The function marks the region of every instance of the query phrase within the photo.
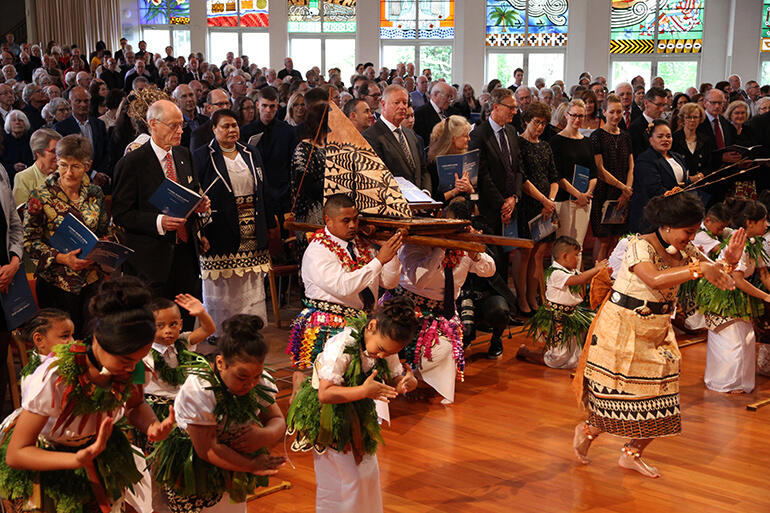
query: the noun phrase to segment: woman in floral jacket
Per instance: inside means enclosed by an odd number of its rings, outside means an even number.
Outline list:
[[[97,263],[81,257],[79,249],[66,253],[60,253],[48,243],[64,219],[70,214],[85,225],[100,238],[107,234],[109,221],[102,190],[97,186],[91,184],[87,174],[92,162],[92,147],[90,141],[81,135],[74,134],[65,137],[58,142],[56,148],[58,167],[39,189],[32,190],[24,223],[24,249],[35,265],[36,289],[39,306],[59,308],[69,313],[76,330],[75,337],[79,338],[87,333],[88,303],[106,274]]]

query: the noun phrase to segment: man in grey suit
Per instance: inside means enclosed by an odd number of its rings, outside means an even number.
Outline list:
[[[410,95],[413,107],[416,111],[420,107],[424,105],[428,102],[428,98],[427,94],[429,83],[428,79],[425,75],[421,75],[416,78],[416,89],[410,93]]]
[[[408,128],[401,128],[400,124],[406,116],[409,100],[408,92],[400,85],[391,85],[385,88],[381,101],[382,111],[380,118],[369,128],[362,133],[364,137],[394,176],[401,176],[413,183],[419,188],[432,192],[432,181],[423,156],[423,150],[414,131]]]

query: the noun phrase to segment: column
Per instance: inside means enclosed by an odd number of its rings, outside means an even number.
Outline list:
[[[585,71],[589,71],[593,76],[601,75],[608,76],[610,71],[609,47],[610,35],[610,4],[605,0],[570,1],[569,8],[569,26],[565,73],[565,84],[575,84],[580,74]]]
[[[288,55],[289,47],[288,33],[287,29],[288,25],[288,0],[271,0],[269,3],[269,26],[268,30],[270,41],[270,67],[276,69],[276,71],[283,69],[283,64],[284,58]]]
[[[761,22],[762,0],[742,0],[734,2],[734,28],[732,36],[732,53],[729,57],[731,61],[728,74],[738,74],[742,79],[743,83],[750,80],[759,80],[759,65]]]
[[[190,26],[189,24],[190,33],[191,51],[196,52],[201,52],[208,57],[207,32],[206,5],[206,1],[190,1]]]
[[[357,25],[356,36],[355,53],[356,57],[355,62],[372,62],[376,70],[380,68],[380,0],[357,0],[356,19]],[[349,77],[342,77],[346,79]]]
[[[453,57],[453,82],[459,84],[470,83],[478,95],[483,90],[486,78],[485,74],[486,52],[485,40],[486,22],[486,3],[480,0],[455,0],[455,35]]]

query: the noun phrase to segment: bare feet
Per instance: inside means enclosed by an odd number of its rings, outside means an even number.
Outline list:
[[[746,392],[743,390],[732,390],[734,391],[730,391],[729,394],[743,394]]]
[[[651,466],[642,460],[641,457],[635,455],[634,449],[629,449],[623,451],[618,461],[619,466],[623,468],[633,470],[641,474],[646,477],[654,478],[658,478],[661,476],[656,467]]]
[[[587,457],[587,452],[590,447],[592,440],[588,438],[588,434],[586,432],[585,423],[580,423],[574,428],[573,445],[573,451],[578,460],[583,464],[588,464],[591,462]]]

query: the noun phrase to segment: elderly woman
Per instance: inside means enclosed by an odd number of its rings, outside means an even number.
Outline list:
[[[677,154],[671,151],[673,140],[669,124],[665,120],[655,119],[648,130],[650,147],[639,155],[635,162],[633,189],[628,220],[629,231],[633,233],[648,233],[650,228],[650,220],[644,218],[645,206],[653,198],[663,194],[677,186],[683,187],[690,181],[687,166],[683,159]]]
[[[518,227],[520,238],[531,238],[529,221],[539,215],[550,216],[554,213],[559,178],[550,144],[540,139],[550,117],[550,110],[547,104],[537,102],[527,105],[523,117],[525,129],[518,139],[523,162],[524,180],[522,188],[524,194],[518,206]],[[527,316],[538,308],[537,296],[539,285],[543,279],[543,260],[549,243],[554,237],[550,237],[535,243],[534,249],[522,249],[516,252],[520,259],[517,273],[514,277],[517,292],[518,306],[521,313]]]
[[[451,109],[469,120],[471,119],[471,113],[481,113],[481,103],[476,99],[474,89],[470,84],[466,83],[463,86],[461,99],[453,104]]]
[[[242,127],[254,120],[256,117],[256,106],[254,100],[248,96],[244,96],[236,99],[233,103],[233,112],[236,112],[239,127]]]
[[[706,118],[705,110],[696,103],[687,103],[680,107],[678,112],[679,124],[682,128],[674,132],[671,150],[681,155],[690,174],[692,180],[697,180],[713,171],[712,153],[714,149],[712,140],[698,133],[697,128]]]
[[[734,142],[738,145],[749,147],[755,145],[757,139],[751,127],[746,125],[749,115],[749,108],[747,103],[741,100],[736,100],[729,104],[725,112],[725,116],[736,129],[737,135]]]
[[[286,107],[286,112],[285,121],[293,126],[297,126],[304,122],[307,112],[305,101],[304,94],[298,92],[291,95]]]
[[[203,229],[211,248],[201,257],[201,273],[203,281],[203,303],[218,327],[230,316],[241,313],[255,314],[267,321],[265,301],[264,278],[271,265],[268,249],[268,230],[276,227],[276,219],[264,193],[263,167],[260,155],[256,148],[238,142],[240,137],[238,116],[234,111],[223,109],[215,112],[211,119],[214,138],[210,143],[197,149],[192,156],[202,189],[207,189],[213,211],[212,222]]]
[[[455,176],[452,185],[440,191],[436,158],[440,156],[467,153],[470,139],[469,134],[471,130],[471,125],[464,116],[453,115],[442,122],[436,124],[431,132],[428,157],[428,168],[433,179],[433,183],[437,184],[435,193],[436,199],[442,201],[446,204],[452,201],[464,201],[469,200],[469,195],[475,191],[467,172],[461,176]]]
[[[30,148],[30,131],[31,125],[26,115],[21,110],[13,110],[5,117],[2,155],[0,153],[0,161],[6,170],[12,182],[14,175],[30,166],[34,161],[34,157]]]
[[[770,97],[761,97],[757,102],[757,111],[758,115],[760,115],[770,111]]]
[[[93,151],[89,139],[77,134],[72,134],[61,139],[56,146],[58,169],[49,176],[41,187],[31,192],[24,222],[24,247],[35,265],[36,288],[39,307],[54,307],[68,312],[75,326],[76,339],[88,333],[87,323],[89,319],[88,306],[89,301],[106,275],[100,266],[80,255],[79,249],[62,254],[50,245],[49,241],[66,216],[73,215],[99,237],[108,235],[109,218],[104,201],[104,195],[101,188],[91,184],[87,174],[91,166]]]
[[[15,175],[13,184],[13,194],[17,206],[26,203],[30,196],[31,191],[42,186],[49,175],[55,171],[57,166],[56,153],[56,145],[62,137],[58,132],[47,128],[43,128],[34,132],[30,139],[30,147],[36,159],[33,165]]]
[[[68,118],[71,114],[71,106],[67,99],[61,98],[53,98],[49,104],[49,111],[53,114],[54,118],[54,124],[58,123]]]

